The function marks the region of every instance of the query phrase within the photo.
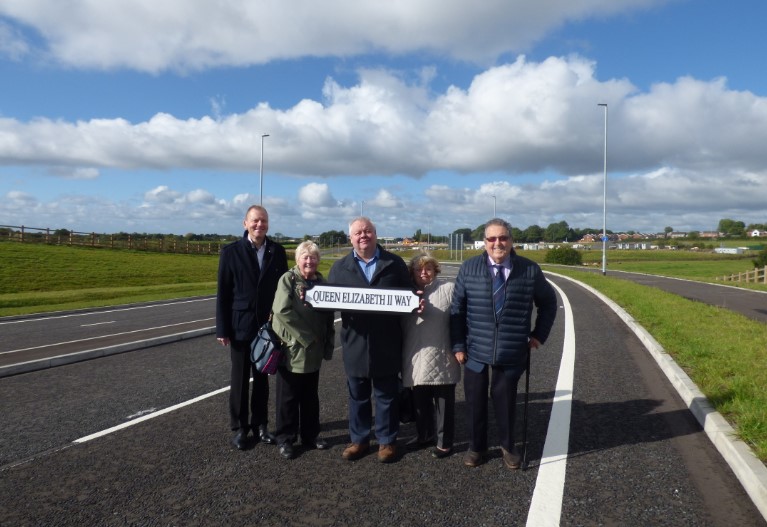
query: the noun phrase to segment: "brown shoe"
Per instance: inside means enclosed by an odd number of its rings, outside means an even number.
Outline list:
[[[520,468],[521,464],[521,457],[516,447],[510,452],[502,447],[503,461],[506,467],[512,470],[516,470]]]
[[[390,463],[396,459],[396,448],[394,444],[379,444],[378,461],[382,463]]]
[[[359,459],[367,453],[369,449],[369,443],[350,443],[345,449],[342,454],[342,458],[351,461]]]
[[[482,453],[473,451],[472,450],[468,450],[464,457],[464,463],[466,466],[474,468],[482,464],[483,462],[483,457]]]

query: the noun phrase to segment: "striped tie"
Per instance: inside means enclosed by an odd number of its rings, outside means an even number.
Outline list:
[[[493,284],[493,298],[496,316],[498,316],[503,309],[505,294],[505,278],[502,265],[494,265],[496,272]]]

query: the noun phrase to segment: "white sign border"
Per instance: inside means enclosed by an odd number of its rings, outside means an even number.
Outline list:
[[[304,301],[316,309],[347,311],[378,312],[391,313],[413,313],[420,307],[420,297],[412,289],[400,288],[378,288],[345,286],[322,283],[306,289]],[[318,298],[318,294],[322,294],[322,298]]]

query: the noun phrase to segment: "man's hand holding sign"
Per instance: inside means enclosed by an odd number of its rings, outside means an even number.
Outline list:
[[[392,288],[380,289],[365,287],[359,288],[355,287],[318,284],[311,288],[306,289],[304,295],[304,301],[316,309],[329,309],[343,311],[367,311],[409,313],[420,311],[423,307],[423,301],[419,295],[407,289],[396,289]]]

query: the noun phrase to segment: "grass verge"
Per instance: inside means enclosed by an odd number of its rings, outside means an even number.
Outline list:
[[[686,372],[721,414],[733,425],[741,439],[752,447],[756,454],[763,462],[767,462],[767,392],[764,388],[767,384],[767,326],[725,309],[696,302],[650,287],[595,273],[586,273],[557,266],[555,272],[572,277],[593,287],[613,300],[638,321],[663,347]]]

